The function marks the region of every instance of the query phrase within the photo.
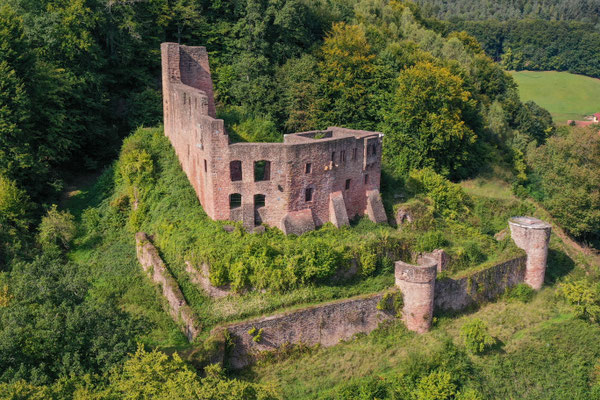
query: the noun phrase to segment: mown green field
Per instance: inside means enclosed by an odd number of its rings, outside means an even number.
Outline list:
[[[550,112],[556,122],[565,122],[570,119],[582,119],[584,115],[600,112],[600,79],[591,78],[566,72],[548,71],[543,72],[535,71],[510,71],[511,74],[519,86],[519,91],[522,101],[533,101]]]

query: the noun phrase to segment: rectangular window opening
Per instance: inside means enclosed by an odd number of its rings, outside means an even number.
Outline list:
[[[335,162],[335,157],[336,153],[334,152],[332,152],[331,155],[331,161],[334,162]]]
[[[349,190],[351,185],[351,179],[347,179],[345,182],[345,190]]]
[[[307,202],[311,202],[313,198],[313,190],[312,188],[309,188],[305,189],[305,201]]]
[[[346,160],[346,153],[343,149],[340,154],[340,158],[341,162],[345,162]]]
[[[266,202],[266,200],[265,202],[266,196],[262,194],[257,194],[255,195],[254,196],[254,204],[255,208],[257,208],[264,207]]]
[[[254,180],[255,182],[260,181],[266,181],[270,180],[270,165],[271,165],[270,161],[262,160],[258,161],[254,161]]]
[[[204,163],[204,171],[206,174],[207,170],[207,161],[205,158]]]
[[[355,148],[353,149],[352,160],[356,160],[357,156],[357,149]]]
[[[241,194],[237,193],[230,194],[229,201],[230,209],[233,209],[241,207],[242,202],[242,198]]]
[[[239,160],[235,160],[230,162],[230,180],[233,181],[241,181],[242,179],[242,162]]]
[[[365,174],[364,179],[364,184],[368,184],[369,182],[369,175],[367,174]]]
[[[305,173],[307,174],[311,173],[311,163],[306,163],[305,168]]]

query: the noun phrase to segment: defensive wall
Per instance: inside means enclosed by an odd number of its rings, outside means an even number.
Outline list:
[[[226,353],[227,361],[232,368],[242,368],[252,363],[259,354],[266,351],[274,351],[287,344],[295,344],[331,346],[348,339],[359,333],[369,333],[378,327],[381,322],[401,317],[408,329],[420,333],[430,330],[433,313],[447,311],[456,312],[495,299],[511,287],[523,282],[539,291],[538,278],[544,274],[546,265],[539,262],[546,259],[548,238],[551,232],[550,226],[542,221],[528,217],[510,219],[510,224],[521,224],[516,230],[513,226],[513,238],[518,245],[530,250],[526,256],[518,257],[458,279],[445,278],[437,279],[438,269],[443,268],[444,259],[439,252],[421,256],[417,265],[397,261],[395,266],[396,290],[395,296],[402,296],[402,308],[397,310],[389,306],[386,293],[395,293],[388,291],[326,303],[287,312],[217,327],[211,333],[216,336],[225,330],[229,333],[233,346]],[[181,292],[154,248],[144,233],[138,233],[136,237],[139,261],[151,277],[162,286],[162,291],[169,305],[171,314],[175,320],[182,323],[182,328],[191,341],[197,335],[200,324],[196,321]],[[210,284],[205,275],[191,275],[192,280],[203,287]],[[216,296],[230,295],[224,291]]]
[[[281,228],[284,232],[299,234],[328,222],[337,226],[346,225],[353,216],[366,214],[375,222],[387,222],[379,192],[380,182],[382,133],[330,127],[325,130],[289,134],[285,135],[283,143],[230,143],[223,120],[217,119],[207,51],[204,47],[181,46],[175,43],[163,43],[161,47],[164,124],[165,134],[171,141],[182,167],[194,189],[206,213],[213,219],[241,221],[249,231],[262,223]]]
[[[136,245],[137,257],[143,269],[155,284],[159,285],[162,294],[167,303],[168,312],[180,327],[190,342],[194,339],[200,331],[201,326],[192,310],[188,305],[176,281],[168,270],[155,247],[151,242],[147,234],[143,232],[138,232],[135,237],[136,241]]]

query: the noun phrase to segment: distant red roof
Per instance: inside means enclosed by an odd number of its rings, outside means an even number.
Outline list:
[[[577,120],[575,121],[570,120],[566,122],[570,125],[574,122],[575,126],[582,126],[580,127],[596,124],[596,122],[592,121],[579,121]],[[600,113],[599,114],[600,116]]]

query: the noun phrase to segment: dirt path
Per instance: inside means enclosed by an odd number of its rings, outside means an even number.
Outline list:
[[[66,180],[64,189],[60,197],[59,204],[59,208],[65,208],[68,202],[72,197],[76,196],[81,193],[82,189],[89,187],[95,182],[102,173],[102,171],[95,171],[93,172],[85,172]]]

